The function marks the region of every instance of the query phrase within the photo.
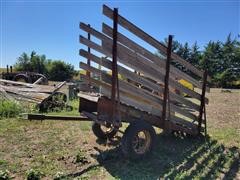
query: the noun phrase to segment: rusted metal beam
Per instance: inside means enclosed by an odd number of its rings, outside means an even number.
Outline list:
[[[88,83],[88,87],[90,91],[91,82],[90,79],[91,75],[90,71],[87,71],[86,74],[89,79]],[[89,59],[87,59],[87,63],[90,67],[91,63],[91,60]],[[91,40],[91,35],[92,34],[88,33],[88,40]],[[88,47],[88,53],[91,53],[91,49],[92,48]],[[91,27],[89,23],[88,26],[89,27]]]
[[[169,35],[168,40],[167,56],[166,63],[166,72],[164,82],[165,86],[164,88],[164,92],[163,105],[162,118],[164,122],[165,126],[164,125],[164,129],[166,125],[165,120],[166,120],[167,108],[169,93],[169,76],[170,68],[171,56],[172,46],[172,42],[173,36],[171,35]]]
[[[207,137],[207,124],[206,111],[206,103],[204,106],[204,129],[205,137]]]
[[[31,120],[57,120],[72,121],[91,121],[90,119],[85,116],[61,116],[51,115],[35,114],[23,114],[24,119]]]
[[[116,115],[117,106],[116,99],[116,93],[117,91],[119,97],[118,79],[117,61],[117,41],[118,23],[118,9],[116,8],[114,8],[113,21],[113,36],[112,55],[112,83],[111,96],[112,108],[111,121],[114,122]]]
[[[198,131],[199,135],[201,133],[201,129],[202,121],[203,113],[207,114],[206,113],[206,110],[204,113],[205,103],[205,96],[206,92],[207,80],[207,70],[204,71],[203,80],[202,90],[201,101],[199,113],[198,122]]]

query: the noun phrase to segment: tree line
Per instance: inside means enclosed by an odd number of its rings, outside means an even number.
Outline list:
[[[47,59],[45,55],[39,55],[34,51],[32,51],[30,55],[24,52],[21,56],[17,58],[17,62],[15,63],[14,68],[18,71],[36,72],[39,73],[43,74],[48,77],[49,80],[58,81],[60,81],[69,80],[73,78],[73,76],[77,74],[77,71],[74,70],[74,66],[65,62],[61,60],[57,60]]]
[[[240,88],[240,41],[236,38],[232,38],[231,34],[229,34],[224,42],[219,41],[209,41],[204,47],[201,51],[196,41],[191,47],[187,42],[182,44],[177,41],[173,41],[172,50],[177,54],[193,65],[203,70],[207,69],[209,74],[212,78],[212,82],[211,87],[235,88]],[[178,63],[173,62],[173,65],[193,76],[194,75]],[[165,39],[163,43],[167,44],[167,39]]]
[[[203,69],[207,69],[209,74],[212,78],[212,87],[235,88],[240,88],[240,41],[235,38],[232,38],[230,33],[224,41],[209,41],[204,47],[201,51],[196,41],[193,45],[189,45],[187,42],[182,44],[177,41],[173,41],[172,50],[187,61],[198,68]],[[74,75],[77,75],[77,71],[74,70],[74,66],[63,61],[57,60],[47,59],[45,55],[39,55],[33,50],[30,55],[24,53],[18,58],[16,63],[13,67],[18,71],[24,71],[37,72],[46,75],[50,80],[59,81],[68,80],[72,79]],[[175,62],[172,62],[174,66],[184,71],[192,76],[196,76],[193,74],[180,64]],[[163,43],[167,44],[167,39],[165,39]],[[161,53],[156,53],[161,56]]]

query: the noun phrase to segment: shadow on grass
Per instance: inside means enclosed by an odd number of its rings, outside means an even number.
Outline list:
[[[199,138],[176,136],[173,135],[167,136],[160,134],[157,137],[157,143],[154,151],[149,157],[136,161],[131,161],[124,158],[119,145],[117,147],[108,151],[102,151],[96,148],[95,149],[100,153],[93,157],[97,159],[98,164],[91,165],[77,173],[69,174],[64,177],[79,177],[97,167],[103,166],[112,176],[118,179],[185,179],[191,179],[195,178],[200,179],[238,179],[240,171],[239,167],[240,159],[240,152],[237,147],[227,148],[213,140],[209,138]],[[120,136],[114,142],[109,142],[115,145],[120,143]],[[105,141],[96,141],[100,144],[108,143]]]
[[[95,157],[98,161],[100,165],[104,167],[112,176],[121,179],[156,179],[160,178],[167,179],[173,179],[177,178],[186,179],[198,178],[203,179],[214,179],[218,178],[225,179],[232,179],[236,178],[238,172],[239,174],[239,149],[235,147],[229,149],[209,138],[197,138],[173,136],[165,136],[159,133],[157,143],[155,150],[151,156],[136,162],[124,159],[120,147],[104,152],[100,152],[100,154]]]

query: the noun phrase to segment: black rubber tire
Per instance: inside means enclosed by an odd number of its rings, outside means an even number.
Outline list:
[[[114,128],[110,129],[112,130],[108,132],[104,132],[101,127],[101,125],[95,122],[93,122],[92,126],[92,130],[95,136],[100,139],[105,139],[103,140],[107,139],[111,139],[112,138],[117,134],[118,130],[119,129]]]
[[[138,160],[143,158],[150,154],[154,148],[154,147],[156,143],[156,133],[153,127],[149,124],[143,121],[139,120],[138,120],[131,123],[130,124],[125,131],[123,136],[122,138],[121,145],[122,151],[125,157],[134,160]],[[147,150],[140,154],[134,151],[133,142],[135,136],[142,131],[146,131],[148,132],[150,136],[149,135],[150,140],[150,144]]]

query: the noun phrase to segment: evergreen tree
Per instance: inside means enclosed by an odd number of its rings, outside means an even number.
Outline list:
[[[221,87],[232,87],[234,82],[239,81],[240,83],[240,41],[232,38],[231,34],[229,34],[224,42],[216,41],[209,41],[201,53],[200,49],[196,42],[191,46],[187,43],[182,44],[177,41],[173,41],[173,45],[172,48],[174,52],[184,59],[189,62],[193,65],[201,69],[207,69],[210,76],[212,77],[214,86]],[[186,69],[185,67],[173,60],[172,63],[174,66],[194,77],[197,77],[193,73]],[[164,44],[167,45],[167,39],[165,39]]]
[[[198,67],[200,66],[200,59],[202,58],[201,56],[201,52],[199,50],[199,45],[198,47],[197,42],[195,42],[192,46],[190,52],[190,57],[189,62],[195,66]]]

